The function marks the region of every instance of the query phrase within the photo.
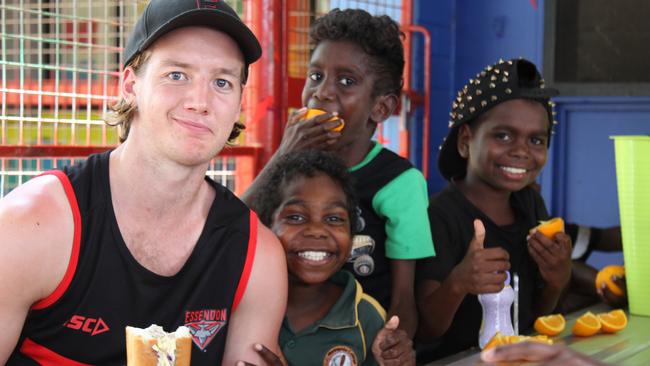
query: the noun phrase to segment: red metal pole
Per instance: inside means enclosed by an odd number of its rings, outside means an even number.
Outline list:
[[[424,51],[424,102],[423,134],[422,139],[422,171],[425,178],[428,178],[429,160],[429,144],[430,122],[430,76],[431,40],[429,31],[424,26],[410,25],[403,25],[402,28],[411,32],[420,32],[424,37],[425,48]]]
[[[281,125],[283,117],[282,96],[283,75],[282,70],[284,62],[282,52],[283,43],[282,24],[284,15],[283,0],[256,0],[249,3],[253,8],[251,16],[251,25],[260,42],[263,52],[261,59],[253,65],[248,86],[251,90],[250,94],[251,98],[246,102],[250,106],[247,116],[251,129],[253,140],[246,143],[261,147],[256,173],[265,165],[279,145],[281,137]]]
[[[403,104],[399,107],[403,110],[400,114],[402,117],[400,121],[398,130],[399,134],[399,154],[404,157],[409,158],[409,133],[407,124],[408,112],[409,106]],[[404,46],[405,64],[403,76],[404,83],[403,90],[410,91],[411,87],[411,67],[412,61],[411,32],[407,31],[406,30],[403,44]],[[412,15],[412,0],[403,0],[402,5],[401,24],[405,26],[409,26],[413,24]],[[406,101],[406,99],[402,99],[402,101]]]

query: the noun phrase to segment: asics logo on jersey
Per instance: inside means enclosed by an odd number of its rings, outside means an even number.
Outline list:
[[[79,315],[73,315],[69,320],[64,323],[64,326],[71,329],[76,330],[89,334],[93,336],[109,331],[110,329],[101,317],[97,318],[87,317]]]

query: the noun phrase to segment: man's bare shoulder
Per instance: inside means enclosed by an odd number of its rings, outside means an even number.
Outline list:
[[[255,364],[264,364],[252,346],[257,343],[263,344],[277,354],[280,354],[277,345],[280,326],[285,313],[288,285],[286,259],[283,248],[276,236],[267,228],[258,222],[256,253],[250,278],[241,302],[233,314],[224,357],[224,364],[233,364],[239,360],[246,360]]]
[[[36,300],[49,295],[49,290],[54,290],[65,272],[69,259],[72,246],[74,226],[71,208],[61,182],[54,176],[47,175],[35,178],[18,187],[0,200],[0,241],[2,249],[0,253],[0,277],[11,278],[16,286],[27,285],[26,291],[35,290],[30,296],[36,296]],[[33,286],[34,282],[40,286]]]

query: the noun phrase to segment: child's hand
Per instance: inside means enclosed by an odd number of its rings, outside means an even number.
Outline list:
[[[474,237],[470,243],[466,254],[464,258],[452,271],[450,276],[463,293],[479,294],[484,293],[493,293],[498,292],[504,287],[504,283],[507,277],[505,272],[510,269],[509,255],[507,251],[500,247],[490,248],[484,248],[483,244],[485,237],[485,229],[481,221],[477,219],[474,222]]]
[[[412,346],[412,341],[404,330],[398,329],[400,319],[396,316],[392,316],[390,320],[386,323],[384,327],[377,335],[372,345],[372,351],[376,361],[382,366],[401,365],[416,365],[415,353]]]
[[[613,282],[623,291],[623,294],[619,295],[614,294],[605,284],[600,288],[597,289],[597,291],[602,300],[610,306],[614,308],[621,308],[626,306],[628,301],[627,297],[626,286],[626,282],[625,277],[613,276],[612,277]]]
[[[285,362],[283,362],[282,358],[275,354],[265,346],[261,344],[255,344],[254,346],[255,350],[265,362],[265,365],[270,366],[286,366]],[[256,366],[256,365],[243,361],[238,361],[235,366]]]
[[[341,135],[341,133],[331,131],[331,129],[339,125],[341,121],[322,122],[334,116],[328,112],[303,121],[308,109],[304,107],[296,111],[292,112],[285,128],[281,143],[277,151],[281,155],[294,151],[309,149],[317,149],[324,150],[336,143]]]
[[[554,239],[550,239],[538,231],[530,235],[528,242],[528,249],[531,256],[538,265],[542,277],[548,285],[555,289],[561,290],[568,284],[571,274],[571,256],[572,246],[570,237],[564,233],[557,233]]]

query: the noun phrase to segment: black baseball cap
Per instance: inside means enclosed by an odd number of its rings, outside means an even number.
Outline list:
[[[224,0],[151,0],[138,20],[128,40],[124,53],[124,65],[128,65],[134,57],[145,50],[154,42],[162,36],[175,29],[187,26],[205,26],[226,33],[237,43],[243,54],[246,68],[260,58],[262,51],[259,42],[253,33],[241,20],[235,11]]]
[[[514,99],[528,99],[540,102],[547,110],[549,121],[549,137],[554,124],[553,111],[554,104],[549,98],[559,94],[558,90],[546,87],[539,72],[533,63],[525,59],[514,59],[506,61],[501,60],[493,65],[489,65],[479,73],[462,88],[453,102],[448,125],[450,131],[440,147],[438,158],[438,167],[440,172],[445,179],[450,180],[463,178],[466,173],[467,160],[458,153],[457,142],[458,132],[461,126],[472,121],[492,108],[504,102]]]

